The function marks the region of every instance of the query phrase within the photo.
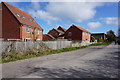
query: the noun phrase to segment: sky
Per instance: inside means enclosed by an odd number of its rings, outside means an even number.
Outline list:
[[[84,28],[85,29],[92,33],[105,33],[110,30],[113,30],[117,35],[118,27],[118,3],[116,2],[7,2],[10,4],[30,14],[36,21],[44,30],[44,34],[48,33],[48,31],[54,28],[56,29],[59,26],[63,27],[67,29],[72,25],[77,25]]]

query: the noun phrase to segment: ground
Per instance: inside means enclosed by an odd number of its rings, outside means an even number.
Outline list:
[[[114,43],[113,43],[108,46],[94,46],[87,48],[74,51],[67,52],[56,54],[49,55],[35,58],[27,59],[13,62],[7,63],[3,63],[2,66],[2,77],[5,78],[118,78],[118,55],[120,52],[120,48],[118,45],[114,45]]]

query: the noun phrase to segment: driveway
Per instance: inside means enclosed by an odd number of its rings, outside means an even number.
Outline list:
[[[108,46],[94,46],[87,48],[74,51],[67,52],[56,54],[49,55],[35,58],[27,59],[13,62],[7,63],[2,64],[2,77],[5,78],[118,78],[118,54],[120,54],[120,51],[117,50],[120,49],[117,45],[112,44]]]

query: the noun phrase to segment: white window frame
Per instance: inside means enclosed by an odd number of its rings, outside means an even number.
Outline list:
[[[29,33],[30,33],[30,27],[26,27],[26,32]]]
[[[38,30],[38,34],[40,34],[40,30]]]

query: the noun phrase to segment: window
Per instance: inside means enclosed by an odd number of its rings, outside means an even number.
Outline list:
[[[30,19],[31,22],[34,20]]]
[[[21,18],[26,19],[24,16]]]
[[[40,30],[38,30],[38,34],[40,34]]]
[[[87,37],[87,32],[86,35]]]
[[[29,33],[30,33],[30,28],[28,27],[26,27],[26,32]]]
[[[30,41],[32,40],[29,38],[25,38],[24,40],[25,42]]]
[[[15,14],[19,17],[21,16],[19,14]]]
[[[68,32],[68,36],[72,36],[72,32]]]

